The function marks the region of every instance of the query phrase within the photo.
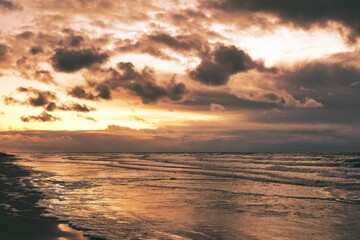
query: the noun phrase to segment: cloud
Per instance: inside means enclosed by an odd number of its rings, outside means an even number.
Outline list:
[[[85,92],[87,91],[83,88],[85,87],[78,86],[76,86],[68,90],[68,94],[73,97],[81,99],[92,100],[98,99],[101,96],[96,96],[91,93]]]
[[[302,103],[301,107],[306,108],[317,108],[325,106],[322,103],[318,102],[315,100],[311,98],[306,98],[304,102]]]
[[[21,10],[22,8],[19,4],[12,2],[14,1],[6,0],[0,0],[0,10]]]
[[[166,32],[158,31],[151,34],[143,35],[138,41],[133,41],[128,39],[119,41],[118,44],[119,45],[118,50],[121,52],[134,52],[145,53],[164,59],[169,60],[173,59],[168,52],[162,51],[165,49],[170,49],[174,51],[178,54],[187,55],[201,55],[209,51],[209,43],[205,40],[200,35],[194,34],[185,34],[171,35]]]
[[[119,76],[120,80],[125,80],[118,85],[129,91],[134,95],[140,97],[144,103],[153,103],[158,101],[161,99],[168,99],[172,101],[179,101],[183,98],[187,91],[185,84],[181,83],[176,83],[174,77],[165,85],[159,85],[156,81],[154,72],[152,69],[145,67],[141,72],[137,71],[132,63],[124,62],[119,62],[118,67],[122,72]],[[117,86],[113,81],[114,79],[105,83],[116,88]]]
[[[7,45],[3,44],[0,43],[0,61],[1,61],[5,60],[8,50],[8,49]]]
[[[73,97],[81,99],[90,100],[94,100],[92,101],[99,100],[110,100],[112,99],[110,87],[105,84],[99,83],[90,83],[89,86],[76,86],[72,88],[68,89],[68,94]],[[94,87],[94,89],[97,93],[95,94],[91,92],[90,93],[92,87]],[[113,87],[113,89],[119,88],[118,87],[118,86]]]
[[[24,102],[27,104],[36,107],[43,106],[47,105],[51,101],[58,99],[57,98],[55,93],[50,91],[42,91],[37,89],[31,88],[20,87],[16,90],[19,92],[27,93],[28,95],[28,99]]]
[[[163,98],[169,98],[170,100],[177,101],[181,100],[182,97],[186,91],[186,86],[182,83],[172,83],[166,87],[160,86],[155,83],[155,82],[147,80],[143,82],[139,82],[127,85],[126,88],[131,91],[134,95],[138,96],[142,99],[143,103],[153,103]]]
[[[163,21],[171,22],[173,24],[182,24],[191,23],[202,22],[208,19],[207,15],[202,11],[198,11],[198,9],[189,7],[190,8],[184,8],[174,9],[175,11],[159,13],[157,14],[157,18]]]
[[[32,55],[36,55],[43,52],[43,48],[41,47],[31,47],[29,51]]]
[[[29,57],[22,57],[16,61],[16,64],[20,73],[22,77],[29,80],[34,79],[41,82],[49,84],[56,84],[56,83],[50,71],[46,70],[43,70],[43,69],[39,67],[38,62],[35,58]],[[34,55],[39,53],[40,52],[36,53],[32,54]],[[35,52],[39,50],[39,49],[35,50],[34,49]]]
[[[95,111],[97,109],[88,106],[84,104],[73,103],[68,105],[64,104],[57,105],[56,103],[52,102],[51,102],[46,106],[45,110],[50,112],[53,111],[57,110],[64,111],[68,111],[81,112],[86,113],[91,111]]]
[[[97,109],[88,106],[84,104],[83,104],[74,103],[69,105],[61,104],[61,105],[56,107],[55,109],[63,111],[69,111],[82,112],[86,113],[91,111],[95,111]]]
[[[262,71],[266,69],[263,62],[254,60],[244,51],[234,46],[227,46],[220,44],[218,44],[213,52],[208,55],[202,57],[201,62],[195,69],[190,71],[189,75],[193,80],[198,81],[204,84],[209,85],[217,86],[224,85],[229,81],[230,76],[241,72],[245,72],[249,70],[256,69]]]
[[[306,62],[299,64],[292,68],[284,70],[278,81],[281,87],[291,90],[294,95],[302,98],[307,97],[321,99],[321,101],[327,108],[355,108],[359,106],[359,101],[355,100],[360,98],[360,91],[359,86],[357,83],[360,78],[360,68],[356,59],[353,61],[346,61],[342,62],[337,60],[333,61],[333,56],[330,57]],[[307,88],[307,92],[303,90]]]
[[[100,84],[96,86],[96,90],[98,93],[97,97],[103,99],[108,100],[112,98],[111,95],[111,91],[109,87],[110,86],[108,86],[104,84]]]
[[[15,104],[36,107],[43,107],[45,111],[51,112],[56,110],[63,111],[67,111],[82,112],[86,113],[91,111],[95,111],[96,109],[88,106],[84,104],[75,103],[65,104],[64,103],[58,104],[55,102],[59,100],[58,99],[55,93],[50,91],[44,91],[33,88],[20,87],[16,90],[20,93],[26,93],[26,100],[21,101],[9,96],[4,96],[4,102],[6,105]]]
[[[13,151],[41,151],[102,152],[117,152],[122,151],[131,152],[161,151],[172,152],[186,151],[195,152],[222,152],[226,151],[233,152],[263,152],[267,151],[271,152],[314,151],[357,151],[359,143],[359,126],[338,126],[334,125],[324,126],[315,126],[313,125],[296,127],[283,124],[281,129],[275,125],[269,128],[248,129],[247,125],[240,129],[241,125],[237,122],[232,123],[233,128],[227,128],[201,123],[175,128],[171,127],[152,130],[137,130],[116,126],[109,126],[106,130],[88,131],[38,131],[34,130],[24,131],[0,131],[0,137],[1,147]]]
[[[214,103],[224,106],[226,106],[226,110],[228,110],[228,112],[235,111],[239,109],[244,110],[250,110],[254,111],[259,110],[264,110],[271,109],[277,107],[276,103],[263,102],[257,101],[252,101],[238,97],[231,91],[224,91],[224,89],[220,89],[214,88],[216,89],[198,89],[191,92],[192,97],[182,103],[182,105],[188,106],[194,110],[200,110],[209,109],[209,104]]]
[[[96,122],[98,121],[96,119],[92,117],[86,116],[79,114],[78,113],[77,117],[85,119],[89,121]]]
[[[85,86],[76,86],[72,88],[68,89],[68,94],[73,97],[81,99],[90,100],[99,100],[103,99],[104,100],[108,100],[112,99],[111,95],[111,91],[110,87],[105,84],[97,83],[92,83],[91,82],[90,87],[95,87],[95,92],[96,90],[97,94],[93,94],[92,92],[88,92],[90,91],[89,87]],[[116,89],[117,87],[113,88]]]
[[[24,117],[26,116],[21,117],[21,121],[26,122],[32,122],[30,121],[37,122],[54,122],[62,119],[54,116],[45,112],[43,112],[39,115],[31,116]]]
[[[2,35],[4,42],[0,41],[0,53],[1,68],[13,73],[6,73],[8,74],[15,75],[27,80],[36,80],[48,84],[58,84],[56,81],[60,79],[54,77],[57,71],[69,73],[75,72],[85,68],[89,68],[106,62],[109,58],[108,52],[99,50],[109,43],[109,36],[100,35],[95,37],[85,30],[81,31],[59,27],[52,29],[46,27],[34,26],[27,26],[25,31],[12,30],[8,33]],[[34,12],[37,17],[42,14]],[[5,59],[6,56],[6,61],[1,61]]]
[[[28,40],[34,37],[35,35],[33,32],[29,31],[25,31],[21,33],[15,36],[17,37],[15,38],[19,39]]]
[[[159,84],[156,80],[155,74],[153,70],[147,67],[146,67],[139,72],[131,62],[121,62],[117,64],[117,69],[111,68],[107,69],[103,69],[97,74],[106,79],[99,82],[89,81],[87,86],[76,86],[68,90],[69,95],[77,98],[91,100],[101,100],[99,99],[107,100],[111,99],[111,92],[121,88],[136,96],[140,97],[140,98],[144,104],[155,103],[160,100],[181,101],[187,93],[188,91],[185,84],[175,82],[175,76],[165,84]],[[91,92],[96,90],[96,93]]]
[[[224,112],[226,110],[225,107],[219,104],[211,103],[209,107],[210,111],[215,112]]]
[[[305,87],[311,89],[321,87],[326,87],[331,88],[340,85],[345,86],[349,86],[355,82],[357,82],[360,77],[360,68],[353,64],[343,64],[340,62],[331,63],[325,59],[323,60],[319,60],[309,61],[296,65],[295,68],[285,73],[284,78],[288,79],[289,82],[295,84],[301,84]]]
[[[203,1],[203,6],[204,6],[230,13],[237,12],[240,14],[244,14],[248,12],[253,13],[258,13],[271,14],[279,18],[282,23],[288,23],[305,28],[311,27],[315,25],[324,25],[332,21],[340,23],[348,27],[352,30],[352,36],[348,36],[349,38],[358,37],[360,33],[360,19],[358,16],[360,9],[360,2],[356,0],[341,1],[337,0],[313,1],[314,0],[292,1],[285,1],[277,0],[273,1],[263,0],[219,0],[215,1]]]
[[[8,96],[4,96],[3,99],[3,100],[6,105],[15,104],[21,104],[22,102],[18,100],[13,98],[13,97]]]
[[[34,75],[34,79],[38,80],[39,81],[45,83],[49,83],[47,84],[51,83],[56,84],[51,73],[50,72],[50,71],[40,69],[36,69],[38,70],[35,70]]]
[[[307,97],[302,101],[298,100],[291,94],[284,90],[278,90],[276,89],[272,90],[268,90],[259,88],[253,89],[249,89],[239,87],[235,88],[232,88],[231,91],[236,97],[250,101],[269,103],[275,104],[282,107],[287,108],[318,108],[323,107],[323,104],[319,102],[314,99]]]
[[[59,71],[69,73],[77,71],[81,69],[89,67],[95,64],[101,64],[107,61],[109,56],[105,53],[101,53],[94,49],[73,50],[69,50],[60,48],[56,49],[55,53],[52,58],[52,64],[54,68]]]
[[[302,101],[300,101],[296,99],[289,93],[284,90],[281,90],[279,96],[278,94],[278,98],[281,100],[279,102],[275,102],[281,106],[289,108],[319,108],[324,106],[323,104],[319,102],[314,99],[307,97]],[[276,96],[276,94],[273,93],[271,94]]]
[[[310,108],[302,110],[292,108],[282,109],[261,110],[261,112],[252,111],[247,114],[249,121],[256,122],[262,122],[268,124],[272,124],[280,126],[284,124],[296,124],[303,125],[312,124],[313,126],[330,125],[334,125],[341,126],[344,128],[347,126],[357,126],[360,121],[360,109],[339,108],[341,109],[328,108],[325,106],[321,108]]]
[[[115,20],[116,19],[126,20],[126,16],[130,20],[139,21],[143,20],[147,20],[147,10],[158,10],[153,4],[147,0],[133,1],[124,1],[126,2],[118,1],[116,2],[108,0],[86,0],[88,1],[80,0],[75,1],[71,0],[64,0],[60,1],[56,0],[49,0],[47,5],[40,2],[32,1],[30,3],[32,7],[39,11],[50,11],[48,10],[63,12],[73,15],[87,16],[89,15],[91,16],[108,17]],[[114,9],[122,9],[118,13],[114,14]]]
[[[75,35],[77,36],[71,36],[69,39],[69,44],[73,47],[79,47],[84,41],[84,37],[79,35]]]
[[[357,108],[359,105],[360,94],[358,82],[360,78],[360,67],[359,63],[358,52],[350,52],[346,53],[336,54],[317,59],[304,61],[291,66],[279,66],[277,74],[260,73],[256,74],[252,72],[248,74],[243,74],[234,76],[228,85],[230,92],[238,97],[246,100],[273,103],[286,108],[333,108],[337,109],[342,108]]]
[[[206,88],[193,91],[194,98],[190,101],[187,101],[183,104],[202,109],[214,102],[227,106],[233,109],[262,109],[267,110],[280,107],[289,109],[293,108],[302,109],[336,109],[347,108],[356,110],[359,105],[360,94],[359,87],[360,72],[359,55],[358,51],[334,54],[320,59],[310,60],[298,63],[292,66],[278,66],[276,72],[266,71],[256,71],[242,72],[238,74],[234,74],[231,79],[227,84],[226,88]],[[231,97],[231,93],[238,98],[238,100]]]
[[[191,50],[195,48],[196,49],[201,49],[201,41],[199,41],[199,37],[182,35],[175,36],[175,37],[170,35],[166,33],[160,33],[162,32],[154,34],[148,36],[148,39],[151,41],[166,45],[167,46],[174,49],[179,50]]]

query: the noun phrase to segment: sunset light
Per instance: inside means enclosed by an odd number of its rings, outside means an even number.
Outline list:
[[[360,195],[360,0],[45,0],[0,0],[0,240],[130,240],[137,239],[186,240],[320,240],[359,239]]]

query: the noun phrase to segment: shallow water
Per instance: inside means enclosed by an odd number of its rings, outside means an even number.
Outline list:
[[[17,155],[22,158],[16,163],[31,168],[32,173],[29,180],[44,194],[44,199],[38,203],[47,209],[46,215],[70,222],[72,226],[84,230],[86,234],[100,236],[110,239],[359,239],[360,233],[360,154],[230,154],[208,153],[148,153],[144,154],[124,153],[25,153]]]

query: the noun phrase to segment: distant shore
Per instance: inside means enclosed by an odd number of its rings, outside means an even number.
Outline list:
[[[45,240],[59,239],[66,240],[83,240],[88,239],[83,236],[81,231],[72,230],[67,224],[62,224],[53,219],[41,217],[41,215],[44,211],[44,209],[36,206],[37,202],[42,198],[42,194],[36,190],[27,179],[25,178],[31,174],[25,169],[20,167],[13,163],[16,159],[14,155],[3,153],[0,152],[0,229],[0,239],[15,240],[24,240],[28,239]]]

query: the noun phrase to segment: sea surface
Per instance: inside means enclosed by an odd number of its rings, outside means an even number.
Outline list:
[[[360,154],[292,153],[281,154],[267,153],[250,154],[230,153],[23,153],[15,155],[20,158],[16,163],[30,170],[32,174],[23,181],[29,181],[45,196],[37,205],[47,208],[44,216],[56,218],[84,231],[87,235],[102,237],[106,239],[246,239],[322,239],[326,240],[339,239],[349,240],[360,239]]]

